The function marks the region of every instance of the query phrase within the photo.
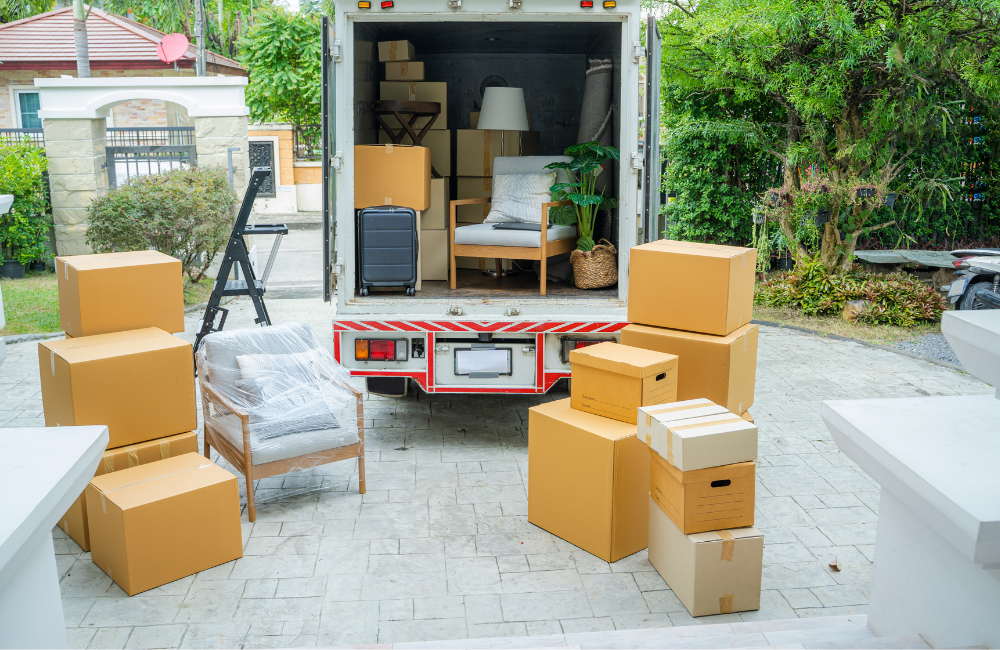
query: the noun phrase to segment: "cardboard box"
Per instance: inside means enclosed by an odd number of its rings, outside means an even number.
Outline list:
[[[60,325],[69,336],[78,337],[152,327],[157,327],[167,332],[184,332],[184,305],[182,267],[180,260],[156,251],[141,251],[60,257],[54,258],[58,285]]]
[[[378,50],[379,62],[412,61],[415,59],[415,50],[413,45],[409,41],[402,40],[398,41],[386,41],[378,42]]]
[[[742,414],[741,417],[745,420],[751,423],[754,423],[754,419],[752,415],[747,411]]]
[[[752,318],[756,257],[756,249],[667,240],[661,240],[631,248],[628,301],[628,320],[638,324],[724,336],[749,323]]]
[[[744,413],[754,402],[755,379],[759,330],[757,325],[748,324],[724,336],[717,336],[631,324],[622,329],[621,340],[624,344],[679,356],[678,379],[678,400],[707,398],[735,413]]]
[[[424,63],[416,61],[386,61],[385,66],[386,80],[391,81],[424,81]]]
[[[456,182],[456,189],[457,199],[488,198],[492,196],[492,177],[457,177]],[[488,215],[491,208],[491,202],[482,204],[462,205],[457,206],[456,215],[456,221],[463,224],[474,223],[482,223]]]
[[[649,460],[647,451],[635,437],[635,426],[572,409],[568,398],[533,407],[529,411],[529,466],[528,521],[608,562],[613,562],[646,548],[648,525],[647,507]]]
[[[239,490],[236,477],[197,453],[190,453],[97,477],[86,488],[86,497],[92,547],[92,560],[130,596],[242,557]]]
[[[477,130],[456,130],[456,165],[455,172],[457,176],[480,177],[493,177],[493,159],[498,156],[533,156],[539,154],[540,133],[536,132]],[[520,153],[518,144],[520,138]]]
[[[110,437],[109,448],[122,447],[195,429],[197,425],[192,347],[190,343],[156,328],[144,329],[63,340],[47,340],[39,343],[39,369],[46,426],[73,426],[99,424],[108,426]]]
[[[670,403],[638,407],[637,437],[645,444],[665,457],[665,453],[658,451],[667,447],[666,425],[676,421],[712,415],[729,414],[728,410],[705,398],[679,401]]]
[[[421,225],[421,230],[445,230],[448,226],[450,178],[441,178],[437,179],[431,178],[431,204],[429,208],[422,212]]]
[[[388,205],[407,207],[420,211],[427,210],[431,204],[431,152],[429,148],[398,145],[358,145],[354,147],[355,163],[355,209]]]
[[[184,454],[198,451],[197,433],[193,431],[132,445],[107,450],[104,454],[95,474],[97,476],[119,470]],[[58,523],[59,527],[77,543],[84,552],[90,551],[89,527],[87,521],[86,500],[84,491]]]
[[[686,535],[706,531],[752,526],[754,522],[755,490],[755,462],[748,462],[683,472],[675,467],[654,451],[650,450],[650,496]]]
[[[432,102],[440,104],[440,112],[430,129],[434,130],[447,130],[447,82],[407,81],[380,81],[379,99],[384,100],[417,101]],[[430,117],[421,117],[416,120],[413,129],[419,132],[429,121]],[[401,128],[402,126],[395,116],[387,115],[382,118],[392,127]]]
[[[477,112],[470,112],[470,129],[476,130],[478,127],[480,112],[476,111]],[[528,122],[529,128],[530,130],[531,118],[531,111],[526,111]]]
[[[423,230],[420,234],[420,250],[422,281],[448,281],[449,263],[448,252],[449,230]]]
[[[689,472],[702,469],[757,460],[758,449],[758,428],[732,412],[678,420],[670,423],[653,422],[651,429],[657,432],[649,438],[652,442],[650,446],[657,454],[682,472]]]
[[[426,147],[431,149],[431,163],[434,169],[444,177],[450,177],[452,172],[451,155],[451,130],[429,130],[422,139],[422,146]],[[390,135],[380,128],[379,133],[379,144],[387,144],[391,142]],[[412,139],[408,134],[403,134],[402,145],[413,145]]]
[[[753,527],[738,528],[684,535],[650,498],[649,502],[649,560],[693,617],[722,614],[759,609],[762,579],[763,535]]]
[[[571,351],[569,357],[572,369],[571,396],[572,408],[633,424],[637,424],[637,407],[670,402],[676,400],[677,357],[611,342],[604,342]]]

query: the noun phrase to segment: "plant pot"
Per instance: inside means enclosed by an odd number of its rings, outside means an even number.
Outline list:
[[[0,277],[12,279],[20,279],[24,277],[25,273],[25,266],[18,261],[14,260],[8,260],[0,264]]]
[[[31,272],[44,272],[46,269],[46,263],[43,261],[36,261],[29,264],[27,270]]]
[[[784,271],[788,271],[793,269],[795,264],[794,262],[794,258],[790,257],[781,257],[776,259],[775,266],[778,270]]]
[[[606,240],[602,239],[591,251],[586,252],[575,249],[571,254],[570,260],[573,266],[574,282],[578,288],[591,289],[607,287],[614,284],[618,281],[616,254],[614,246]]]

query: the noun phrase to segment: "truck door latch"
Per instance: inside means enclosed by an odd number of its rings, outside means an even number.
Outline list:
[[[640,41],[633,41],[633,54],[635,63],[640,63],[641,59],[646,56],[646,49],[642,45]]]
[[[333,157],[332,155],[331,162],[331,167],[339,171],[341,170],[343,162],[341,152],[337,151]]]
[[[644,157],[639,152],[635,151],[631,153],[631,164],[633,169],[638,170],[642,170],[644,167]]]
[[[330,45],[330,56],[332,60],[337,61],[341,60],[341,41],[336,41]]]

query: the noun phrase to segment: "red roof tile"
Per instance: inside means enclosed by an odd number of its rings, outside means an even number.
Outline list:
[[[0,68],[39,69],[54,69],[75,68],[72,7],[67,7],[29,17],[0,26]],[[87,20],[88,46],[91,65],[94,69],[124,68],[173,68],[172,64],[164,64],[156,55],[156,45],[163,33],[134,21],[109,14],[93,7]],[[229,74],[239,74],[243,70],[237,62],[208,51],[207,63],[210,73],[216,65]],[[196,57],[196,47],[192,44],[185,55],[177,62],[180,67],[191,68]]]

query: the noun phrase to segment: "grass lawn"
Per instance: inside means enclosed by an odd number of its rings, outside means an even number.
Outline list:
[[[53,272],[26,273],[25,278],[18,280],[0,279],[6,320],[6,326],[0,330],[0,336],[7,336],[24,334],[57,332],[61,331],[58,308],[58,299],[57,278]],[[214,279],[206,278],[196,284],[185,283],[184,296],[185,307],[207,301],[212,289]]]
[[[872,325],[860,323],[850,323],[837,316],[805,316],[798,309],[791,307],[769,307],[754,305],[754,320],[773,322],[817,331],[826,334],[834,334],[875,344],[890,345],[897,342],[911,339],[924,334],[940,334],[940,322],[919,324],[911,328],[907,328],[885,325]]]

